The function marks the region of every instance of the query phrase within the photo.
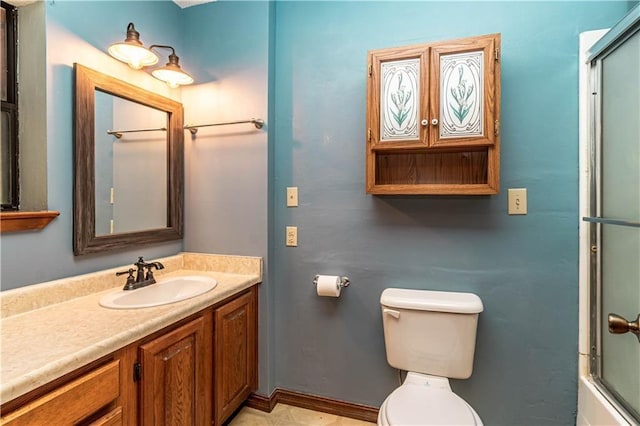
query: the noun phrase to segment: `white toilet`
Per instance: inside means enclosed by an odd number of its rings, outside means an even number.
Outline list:
[[[482,421],[473,408],[451,390],[448,378],[465,379],[472,374],[478,314],[483,310],[482,302],[476,294],[390,288],[383,291],[381,301],[387,361],[391,366],[408,372],[403,384],[392,392],[384,401],[379,411],[378,422],[379,426],[442,425],[482,425]]]

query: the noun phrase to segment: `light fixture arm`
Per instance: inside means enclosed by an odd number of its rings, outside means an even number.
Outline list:
[[[175,54],[175,50],[172,46],[164,45],[158,45],[154,44],[149,47],[150,50],[156,48],[170,49],[172,53],[168,56],[176,56]]]
[[[170,49],[172,53],[168,56],[168,65],[170,64],[175,65],[179,67],[179,57],[176,55],[175,50],[172,46],[164,45],[151,45],[149,48],[150,50],[155,48],[157,49],[161,48],[166,49]]]

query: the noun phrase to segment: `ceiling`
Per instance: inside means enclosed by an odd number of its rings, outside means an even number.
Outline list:
[[[192,6],[212,2],[217,0],[173,0],[176,4],[182,8],[186,8]],[[14,6],[18,7],[27,5],[35,2],[38,0],[4,0]]]
[[[8,3],[14,6],[19,7],[28,5],[32,3],[34,3],[38,0],[4,0]]]
[[[197,5],[206,3],[211,2],[217,0],[173,0],[174,2],[182,8],[184,8]]]

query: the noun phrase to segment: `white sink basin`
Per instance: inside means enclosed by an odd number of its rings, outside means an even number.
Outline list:
[[[204,276],[181,276],[183,277],[170,278],[161,280],[154,284],[139,289],[126,291],[121,290],[105,295],[99,302],[101,306],[113,309],[130,309],[150,307],[173,303],[191,298],[205,293],[216,287],[217,283],[215,279]]]

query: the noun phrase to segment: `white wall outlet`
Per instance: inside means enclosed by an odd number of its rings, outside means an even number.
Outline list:
[[[287,207],[298,207],[298,188],[296,187],[287,187],[286,199],[287,199],[286,203]]]
[[[508,215],[527,215],[527,188],[509,188],[508,191]]]
[[[297,246],[297,227],[291,226],[287,226],[286,229],[286,246],[295,247]]]

